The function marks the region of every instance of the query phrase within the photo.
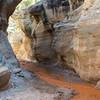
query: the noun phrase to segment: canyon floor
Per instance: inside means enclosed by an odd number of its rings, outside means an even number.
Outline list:
[[[12,74],[8,89],[4,90],[0,92],[0,100],[100,100],[100,90],[96,88],[95,87],[95,86],[85,82],[81,80],[77,74],[72,71],[67,70],[63,68],[63,69],[58,67],[55,65],[49,66],[41,65],[26,61],[20,61],[21,67],[24,69],[20,69],[22,70],[17,72],[13,74]]]

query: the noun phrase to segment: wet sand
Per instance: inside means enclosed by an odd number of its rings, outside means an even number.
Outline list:
[[[26,70],[28,70],[35,73],[40,79],[50,84],[57,85],[57,86],[61,86],[74,89],[75,90],[79,93],[71,99],[73,100],[100,100],[100,90],[91,85],[83,83],[65,82],[64,79],[64,75],[60,73],[53,70],[51,70],[47,68],[41,67],[32,63],[28,62],[21,61],[20,63],[23,69],[24,68]]]

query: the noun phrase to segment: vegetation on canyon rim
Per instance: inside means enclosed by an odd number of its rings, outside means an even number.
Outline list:
[[[25,8],[26,7],[32,4],[34,4],[39,1],[41,0],[22,0],[22,1],[16,8],[15,12],[21,11],[20,10]],[[19,30],[18,27],[17,28],[15,20],[11,17],[10,16],[9,22],[8,33],[11,34],[20,32],[20,28]]]
[[[24,0],[17,6],[16,10],[20,10],[25,7],[30,6],[28,5],[33,4],[41,0]]]

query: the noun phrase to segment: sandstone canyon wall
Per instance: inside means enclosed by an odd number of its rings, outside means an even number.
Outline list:
[[[59,60],[64,63],[64,65],[69,67],[70,68],[74,69],[79,75],[81,78],[87,81],[98,81],[100,78],[100,67],[99,69],[100,63],[100,41],[99,43],[100,29],[99,27],[100,23],[100,6],[99,4],[100,0],[85,0],[85,1],[82,7],[73,12],[73,13],[70,17],[68,21],[64,20],[66,21],[60,26],[62,24],[55,25],[56,30],[56,34],[53,40],[54,40],[54,46],[53,46],[56,51],[58,55]],[[75,19],[78,18],[77,20]]]
[[[39,2],[34,5],[27,7],[29,8],[24,9],[20,12],[18,16],[19,24],[22,30],[25,34],[24,38],[22,39],[23,43],[24,44],[20,47],[23,48],[23,46],[25,51],[25,55],[28,55],[28,58],[35,59],[40,62],[43,63],[54,63],[58,61],[57,59],[57,55],[54,49],[53,47],[52,49],[52,44],[55,33],[55,30],[53,26],[58,22],[59,22],[65,18],[73,10],[78,7],[83,3],[83,0],[77,0],[74,2],[66,0],[48,0],[44,0]],[[19,58],[19,54],[23,52],[20,49],[17,54]],[[15,49],[14,43],[11,43],[14,47]],[[23,57],[25,58],[24,54]]]
[[[67,68],[75,70],[79,75],[81,78],[87,81],[96,81],[100,80],[100,67],[99,69],[100,63],[99,59],[100,57],[100,42],[99,44],[100,30],[99,26],[100,24],[100,0],[76,0],[75,2],[72,0],[60,0],[61,2],[53,0],[44,1],[40,2],[39,2],[34,5],[30,6],[19,13],[18,18],[20,25],[21,28],[24,33],[24,38],[23,36],[22,43],[23,45],[20,47],[24,48],[24,52],[28,58],[32,60],[36,60],[41,63],[52,64],[50,63],[55,63],[59,65],[59,64],[66,67]],[[22,51],[18,51],[18,56],[22,54]]]
[[[81,78],[87,81],[98,81],[100,78],[100,67],[99,69],[100,63],[99,59],[100,55],[100,44],[99,42],[100,30],[99,26],[100,22],[100,6],[99,4],[100,0],[85,0],[83,5],[82,6],[83,0],[81,0],[74,2],[70,0],[68,1],[62,1],[56,5],[55,4],[55,2],[51,3],[46,1],[37,3],[23,10],[22,11],[20,15],[19,13],[19,19],[21,28],[25,34],[26,39],[27,37],[27,43],[23,45],[26,49],[25,52],[30,52],[32,57],[38,61],[42,63],[55,63],[60,64],[66,67],[67,68],[73,69],[78,73]],[[27,48],[28,46],[30,49]]]

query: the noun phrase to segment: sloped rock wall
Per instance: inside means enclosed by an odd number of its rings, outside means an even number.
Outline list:
[[[20,66],[18,64],[18,62],[14,54],[9,42],[7,37],[8,35],[7,30],[8,24],[8,20],[10,16],[13,12],[15,9],[15,8],[17,5],[21,0],[14,1],[8,0],[9,1],[3,0],[1,0],[0,3],[0,53],[5,57],[7,64],[8,62],[8,67],[10,68],[14,66],[16,67]]]
[[[75,9],[75,2],[69,1],[70,5],[68,9],[70,9],[66,12],[66,16],[68,16],[62,22],[58,23],[56,22],[62,21],[65,16],[65,12],[61,12],[61,11],[63,8],[62,6],[58,7],[56,12],[56,7],[55,7],[52,9],[49,8],[51,7],[50,3],[49,3],[49,7],[47,6],[48,4],[47,2],[45,2],[41,4],[41,2],[38,3],[33,6],[33,5],[30,7],[28,9],[29,14],[32,16],[33,20],[34,20],[32,24],[33,26],[31,32],[29,33],[29,31],[24,34],[30,33],[31,38],[32,42],[30,42],[34,45],[31,45],[33,52],[33,56],[38,60],[36,61],[45,62],[52,60],[50,61],[52,62],[55,60],[59,63],[67,67],[68,68],[73,69],[78,73],[81,78],[87,81],[98,81],[100,78],[100,72],[99,68],[100,64],[99,58],[100,53],[99,37],[100,29],[99,31],[100,19],[100,6],[99,4],[100,0],[85,0],[84,4],[80,7],[77,9]],[[29,25],[23,28],[25,31]],[[79,1],[77,2],[81,3],[84,1]],[[73,12],[73,7],[75,10]],[[59,12],[60,10],[60,13],[57,13],[57,11]],[[30,38],[28,35],[29,39],[31,39]],[[79,3],[78,7],[80,5]]]
[[[9,42],[7,37],[8,35],[7,30],[8,24],[8,20],[10,16],[13,12],[15,9],[17,5],[21,0],[16,0],[18,1],[12,0],[0,0],[0,88],[1,88],[8,84],[10,77],[10,73],[9,69],[12,70],[13,70],[13,67],[18,67],[19,65],[17,60],[14,54]]]
[[[19,20],[20,26],[22,30],[25,34],[25,37],[27,37],[29,42],[28,45],[24,46],[25,49],[28,55],[29,51],[30,51],[33,57],[31,58],[35,58],[38,61],[42,63],[53,63],[57,62],[57,55],[55,51],[52,47],[53,38],[55,34],[55,30],[53,26],[53,25],[62,20],[73,10],[78,7],[82,4],[82,1],[76,0],[79,3],[74,3],[75,2],[70,1],[70,2],[67,0],[49,0],[43,0],[21,11],[19,15]],[[30,49],[28,49],[29,45],[31,45]],[[72,4],[73,6],[73,2],[74,4],[74,7],[71,7]]]
[[[87,81],[96,81],[100,80],[100,67],[99,69],[100,63],[99,59],[100,57],[100,41],[99,43],[100,30],[99,25],[100,27],[100,6],[99,4],[100,0],[86,0],[82,8],[81,12],[80,11],[81,7],[80,9],[78,9],[80,13],[78,14],[79,18],[77,21],[73,21],[75,20],[74,16],[71,20],[71,17],[69,22],[67,21],[60,27],[58,27],[62,24],[57,25],[56,28],[57,28],[56,30],[60,32],[57,32],[55,38],[53,39],[58,38],[55,40],[54,47],[55,49],[58,54],[58,57],[61,62],[70,68],[74,69],[80,76],[83,79]],[[59,28],[60,30],[57,29]]]
[[[77,1],[77,3],[73,2],[70,0],[69,5],[69,7],[67,3],[64,4],[67,4],[67,10],[61,10],[66,8],[58,3],[60,5],[55,5],[55,1],[53,5],[52,5],[50,1],[46,1],[37,3],[23,10],[19,16],[19,21],[22,29],[25,34],[25,36],[27,39],[27,43],[25,44],[26,39],[23,41],[25,50],[29,55],[29,51],[32,58],[33,58],[42,63],[48,63],[52,62],[52,63],[56,62],[68,68],[73,69],[79,74],[81,78],[87,81],[97,81],[100,79],[100,75],[99,66],[100,66],[99,59],[100,52],[99,47],[99,28],[100,10],[100,6],[99,4],[100,0],[85,0],[84,4],[80,7],[78,9],[74,9],[76,8],[80,5],[81,5],[83,1]],[[53,6],[53,9],[50,7]],[[63,20],[62,22],[60,21]]]

